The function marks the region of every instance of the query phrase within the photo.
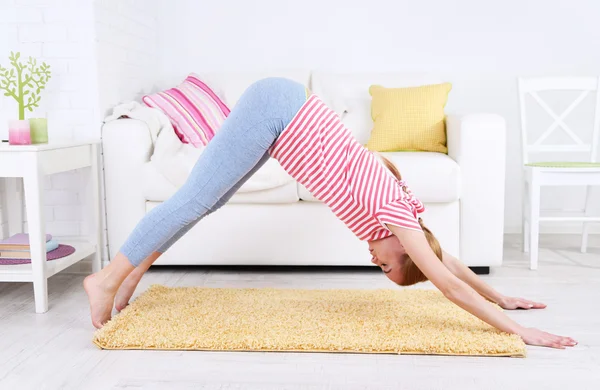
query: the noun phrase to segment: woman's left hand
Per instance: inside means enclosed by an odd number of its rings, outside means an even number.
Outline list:
[[[532,301],[520,298],[512,297],[503,297],[499,300],[498,305],[504,309],[510,310],[519,309],[527,309],[525,310],[534,309],[542,309],[546,307],[545,304]]]

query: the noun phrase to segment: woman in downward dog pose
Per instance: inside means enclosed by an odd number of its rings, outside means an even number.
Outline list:
[[[270,78],[256,82],[246,90],[217,133],[205,148],[184,185],[169,199],[151,211],[141,220],[108,266],[85,279],[84,286],[89,298],[92,323],[97,329],[110,319],[113,305],[119,310],[125,307],[141,277],[154,261],[200,220],[226,203],[247,179],[271,157],[276,158],[286,171],[333,211],[359,239],[368,242],[373,262],[380,267],[388,278],[399,285],[409,285],[429,279],[451,301],[499,330],[518,335],[528,344],[562,348],[577,344],[573,339],[554,335],[535,329],[520,326],[487,302],[486,298],[508,309],[523,308],[541,308],[545,305],[514,298],[506,298],[488,286],[456,259],[442,251],[438,242],[417,215],[424,211],[423,204],[415,198],[392,163],[373,154],[357,142],[335,113],[301,84],[283,78]]]

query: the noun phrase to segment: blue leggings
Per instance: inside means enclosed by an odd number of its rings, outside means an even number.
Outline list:
[[[132,265],[137,266],[148,256],[155,251],[163,253],[197,223],[201,219],[224,205],[235,193],[269,158],[268,150],[307,100],[306,89],[302,84],[282,78],[268,78],[254,83],[243,94],[215,136],[208,144],[193,168],[185,184],[170,198],[149,212],[137,225],[119,251],[126,256]]]

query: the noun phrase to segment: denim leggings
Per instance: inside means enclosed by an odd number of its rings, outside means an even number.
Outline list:
[[[203,151],[184,185],[170,198],[149,212],[137,225],[119,251],[126,256],[132,265],[137,266],[148,256],[155,251],[163,253],[197,223],[201,219],[224,205],[235,193],[269,158],[268,150],[307,100],[306,88],[301,84],[284,78],[267,78],[252,84],[243,94],[217,133]]]

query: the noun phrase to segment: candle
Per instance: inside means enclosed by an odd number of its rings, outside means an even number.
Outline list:
[[[30,118],[29,120],[31,141],[33,144],[48,143],[48,137],[47,118]]]
[[[14,145],[31,145],[30,126],[28,120],[10,120],[9,123],[9,144]]]

